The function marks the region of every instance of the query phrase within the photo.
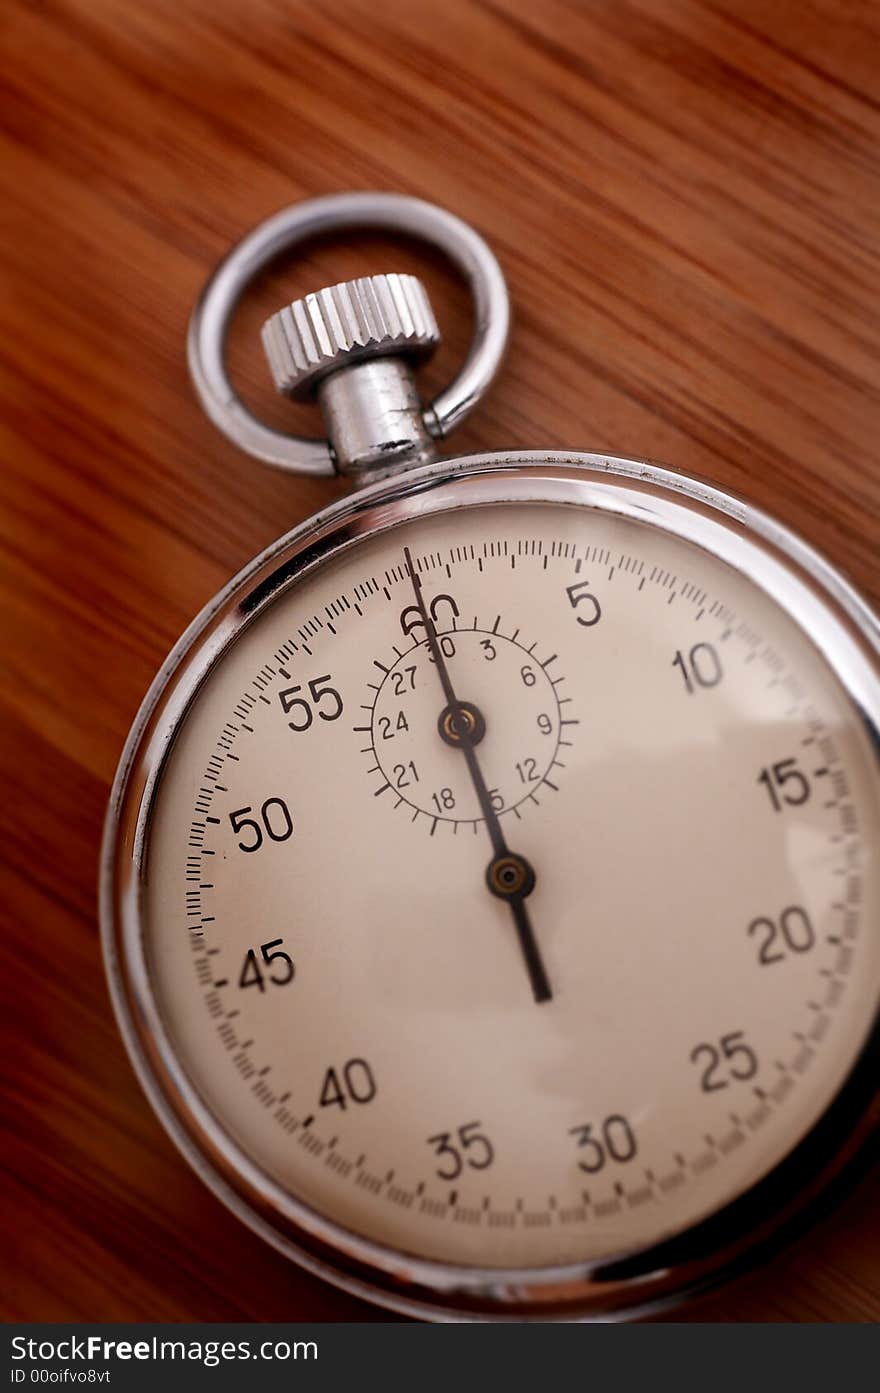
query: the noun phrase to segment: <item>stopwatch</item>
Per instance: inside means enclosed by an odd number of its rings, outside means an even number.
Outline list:
[[[830,566],[782,525],[710,485],[639,460],[541,449],[435,460],[438,443],[482,397],[501,361],[510,323],[506,285],[494,254],[471,227],[429,203],[384,193],[314,199],[279,213],[238,244],[211,279],[191,319],[188,361],[211,420],[255,457],[280,468],[348,476],[357,488],[253,559],[190,626],[157,676],[128,738],[113,790],[103,851],[102,922],[107,970],[120,1026],[144,1090],[180,1151],[232,1212],[287,1256],[330,1282],[404,1314],[443,1320],[617,1319],[641,1316],[732,1274],[792,1232],[863,1149],[876,1121],[880,971],[880,629],[865,604]],[[223,361],[227,324],[244,287],[269,260],[312,235],[368,226],[422,237],[448,256],[469,283],[475,300],[475,338],[458,376],[430,407],[421,402],[414,374],[439,334],[420,281],[389,273],[330,287],[282,309],[263,329],[269,365],[281,391],[319,400],[330,439],[307,441],[262,425],[236,396]]]

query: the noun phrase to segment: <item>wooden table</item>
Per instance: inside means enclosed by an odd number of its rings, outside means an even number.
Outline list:
[[[390,188],[434,198],[477,224],[503,257],[518,313],[510,363],[490,400],[454,439],[455,450],[548,444],[647,455],[709,478],[786,517],[880,602],[877,320],[880,15],[870,0],[481,0],[149,0],[5,0],[2,17],[2,341],[2,551],[0,894],[2,973],[4,1277],[1,1314],[8,1319],[353,1319],[372,1313],[301,1274],[241,1228],[199,1184],[167,1141],[136,1086],[111,1016],[100,963],[95,904],[96,860],[107,791],[125,733],[155,668],[193,613],[254,552],[342,489],[284,477],[238,456],[202,417],[187,380],[183,333],[202,280],[232,240],[272,210],[308,195],[346,188]],[[752,1278],[697,1308],[699,1319],[880,1319],[880,1187],[875,1173],[821,1229]],[[392,266],[424,274],[446,329],[446,347],[426,373],[426,392],[446,380],[469,335],[465,295],[444,266],[373,238],[354,247],[325,245],[257,287],[238,319],[233,356],[241,388],[270,419],[314,429],[314,420],[272,401],[254,332],[263,315],[307,288]]]

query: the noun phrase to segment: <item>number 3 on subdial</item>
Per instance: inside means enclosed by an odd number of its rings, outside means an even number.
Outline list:
[[[577,724],[556,655],[540,656],[537,644],[524,645],[517,632],[507,637],[497,624],[491,628],[441,628],[438,621],[437,637],[461,703],[476,706],[486,723],[479,739],[479,756],[493,805],[500,815],[527,803],[539,804],[544,792],[555,793],[565,769],[565,753]],[[429,647],[419,627],[411,635],[416,641],[389,664],[374,659],[376,678],[369,684],[375,693],[367,726],[357,728],[369,737],[370,773],[376,777],[375,794],[424,814],[433,821],[477,822],[482,815],[460,751],[443,739],[437,725],[444,702]]]

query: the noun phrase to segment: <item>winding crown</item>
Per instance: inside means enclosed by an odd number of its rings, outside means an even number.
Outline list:
[[[306,397],[322,378],[345,366],[373,357],[399,354],[412,358],[426,358],[440,342],[440,333],[423,284],[411,275],[390,273],[348,281],[314,292],[282,309],[267,320],[262,329],[263,344],[277,390],[291,397]]]

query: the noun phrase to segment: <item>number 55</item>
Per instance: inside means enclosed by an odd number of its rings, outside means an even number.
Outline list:
[[[311,704],[306,698],[295,695],[303,689],[300,684],[278,691],[279,699],[284,713],[288,715],[296,709],[298,713],[295,718],[288,721],[289,728],[297,732],[305,732],[313,723],[314,716],[313,707],[323,721],[333,721],[339,718],[343,711],[343,701],[337,690],[329,685],[330,673],[308,681],[308,690],[311,697]],[[320,704],[324,697],[329,698],[329,709],[320,709]]]

